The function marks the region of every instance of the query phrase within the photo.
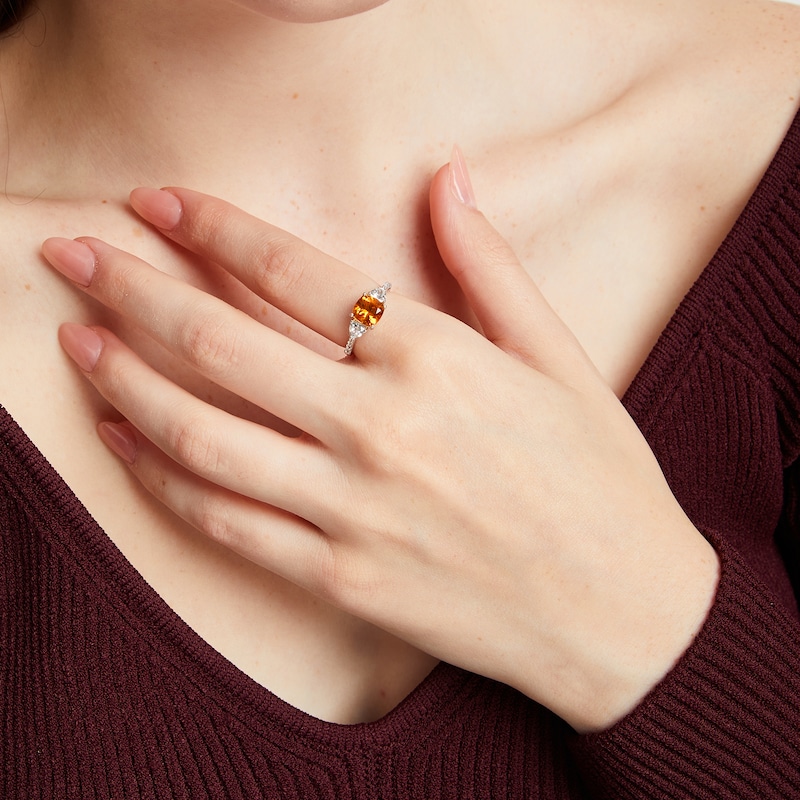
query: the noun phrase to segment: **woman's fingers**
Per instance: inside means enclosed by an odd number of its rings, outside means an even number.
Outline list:
[[[434,178],[430,191],[432,224],[438,248],[446,265],[458,282],[476,315],[487,338],[499,347],[552,377],[574,382],[576,365],[579,369],[590,363],[576,339],[548,304],[507,243],[475,206],[475,201],[463,155],[455,147],[451,163],[440,169]]]
[[[325,497],[326,476],[332,474],[329,457],[321,445],[307,438],[289,438],[271,429],[237,417],[200,400],[151,368],[110,332],[104,329],[65,324],[59,330],[60,343],[102,395],[147,438],[174,460],[194,473],[227,489],[313,520],[321,515],[320,499]]]
[[[142,485],[161,502],[192,526],[223,546],[293,582],[315,591],[321,591],[330,558],[330,542],[314,525],[284,510],[268,506],[204,479],[178,465],[126,422],[121,424],[104,422],[97,427],[100,437],[115,453],[123,458]]]
[[[219,199],[185,189],[158,190],[141,188],[131,192],[130,199],[133,209],[171,239],[192,252],[220,265],[262,298],[300,322],[331,340],[343,345],[347,340],[349,315],[361,294],[375,288],[391,277],[379,274],[373,278],[322,252],[298,238]]]
[[[332,406],[321,401],[320,388],[326,389],[334,396],[347,397],[340,384],[343,378],[335,363],[255,321],[239,310],[204,292],[155,269],[142,260],[95,239],[86,239],[80,242],[64,239],[49,239],[43,245],[43,253],[51,264],[102,303],[135,323],[184,362],[212,381],[314,436],[322,437],[327,429],[326,410]]]

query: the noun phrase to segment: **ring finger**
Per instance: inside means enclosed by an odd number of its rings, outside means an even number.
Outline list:
[[[192,252],[220,265],[265,300],[330,340],[344,345],[348,338],[349,316],[358,297],[384,283],[385,275],[377,280],[326,254],[287,232],[263,221],[220,199],[185,189],[154,190],[142,188],[131,192],[131,203],[134,209],[171,239]],[[359,343],[359,359],[369,361],[372,345],[364,348],[365,343]],[[391,304],[403,302],[401,297],[391,297]],[[381,336],[383,345],[393,337]]]

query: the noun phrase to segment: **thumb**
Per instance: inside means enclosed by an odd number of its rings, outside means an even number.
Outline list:
[[[477,208],[464,157],[459,148],[455,146],[451,162],[440,169],[434,177],[430,191],[431,221],[438,249],[447,268],[460,285],[487,338],[500,348],[528,364],[556,377],[560,374],[566,378],[565,367],[587,359],[576,339],[552,309],[516,257],[510,246]]]

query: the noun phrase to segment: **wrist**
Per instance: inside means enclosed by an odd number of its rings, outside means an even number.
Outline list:
[[[596,616],[593,629],[585,632],[585,640],[559,682],[563,694],[550,707],[579,733],[599,732],[612,726],[635,708],[646,696],[675,666],[690,646],[703,626],[714,600],[720,571],[717,555],[709,543],[691,526],[669,559],[654,558],[652,570],[639,570],[636,580],[614,594],[602,613]],[[609,579],[620,584],[622,579],[611,575]]]

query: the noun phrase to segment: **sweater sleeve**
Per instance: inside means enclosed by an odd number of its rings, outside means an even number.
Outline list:
[[[800,797],[800,625],[772,595],[724,539],[706,532],[721,559],[721,575],[715,602],[699,635],[670,673],[648,695],[639,706],[608,731],[574,738],[570,746],[592,797],[637,800],[681,800],[698,797],[719,800],[783,800]]]

